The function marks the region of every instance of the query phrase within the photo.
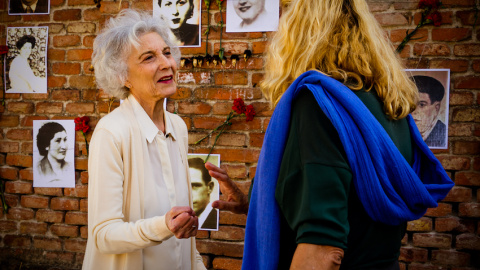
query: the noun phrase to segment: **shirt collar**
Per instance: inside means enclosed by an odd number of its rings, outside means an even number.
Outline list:
[[[35,12],[38,1],[34,3],[35,4],[30,5],[30,9],[31,8],[33,12]],[[22,1],[22,5],[24,9],[25,11],[26,9],[28,6],[29,5],[25,5]]]
[[[132,105],[134,113],[136,118],[139,123],[140,127],[144,133],[148,142],[152,143],[156,135],[159,134],[162,136],[167,137],[171,136],[174,141],[176,138],[171,121],[166,110],[164,113],[165,131],[165,135],[159,130],[148,115],[143,108],[135,98],[133,95],[129,95],[128,98]]]

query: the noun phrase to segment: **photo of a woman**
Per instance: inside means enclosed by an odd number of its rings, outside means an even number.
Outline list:
[[[154,16],[160,16],[167,22],[174,35],[173,39],[176,44],[181,47],[200,46],[200,20],[198,14],[199,14],[200,4],[197,0],[155,0],[154,5]]]
[[[73,157],[67,159],[67,155],[73,155],[73,143],[74,139],[68,135],[66,128],[60,122],[67,124],[73,121],[68,120],[58,121],[34,121],[34,130],[36,130],[35,140],[35,144],[38,150],[38,155],[34,155],[34,187],[74,187],[74,166],[69,160],[73,160]]]
[[[47,93],[47,83],[45,66],[46,62],[46,56],[45,52],[46,44],[46,34],[48,31],[48,27],[34,27],[30,28],[8,28],[7,41],[8,46],[17,49],[9,51],[7,59],[9,85],[7,81],[7,72],[5,78],[7,93]],[[45,38],[39,39],[38,36],[45,36]],[[9,60],[13,58],[10,63]]]

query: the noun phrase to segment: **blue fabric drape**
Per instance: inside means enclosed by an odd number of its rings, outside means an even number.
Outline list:
[[[278,269],[280,219],[279,209],[275,199],[276,184],[289,130],[292,102],[301,89],[307,89],[312,92],[322,110],[331,121],[338,133],[344,147],[353,176],[353,180],[358,196],[367,212],[373,220],[392,225],[422,217],[428,208],[437,207],[437,202],[445,197],[454,185],[439,162],[424,142],[411,116],[407,117],[413,144],[414,163],[411,167],[398,150],[384,129],[359,98],[348,88],[338,81],[316,71],[308,71],[297,78],[284,94],[275,109],[266,132],[257,167],[247,220],[243,262],[242,269],[258,270]]]

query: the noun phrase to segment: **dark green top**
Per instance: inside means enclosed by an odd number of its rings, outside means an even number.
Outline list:
[[[276,199],[280,207],[281,215],[281,240],[279,269],[288,269],[298,242],[339,247],[345,250],[345,255],[340,269],[379,269],[386,268],[397,261],[402,238],[405,233],[406,223],[399,226],[392,226],[373,221],[365,211],[356,193],[349,164],[337,131],[321,109],[310,91],[305,90],[300,93],[293,103],[290,129],[284,154],[281,165],[276,193]],[[392,121],[384,114],[381,103],[375,92],[354,91],[385,129],[399,150],[409,163],[413,163],[411,139],[407,120]]]

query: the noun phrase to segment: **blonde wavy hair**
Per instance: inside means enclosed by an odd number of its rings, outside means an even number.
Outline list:
[[[397,56],[379,24],[370,12],[367,3],[363,0],[283,0],[283,14],[280,20],[279,29],[272,39],[269,49],[266,54],[265,77],[261,85],[262,91],[274,108],[288,87],[298,76],[309,70],[316,70],[341,82],[353,90],[359,90],[364,88],[368,91],[373,88],[383,102],[385,113],[392,119],[402,119],[415,109],[418,92],[416,86],[408,77]]]

